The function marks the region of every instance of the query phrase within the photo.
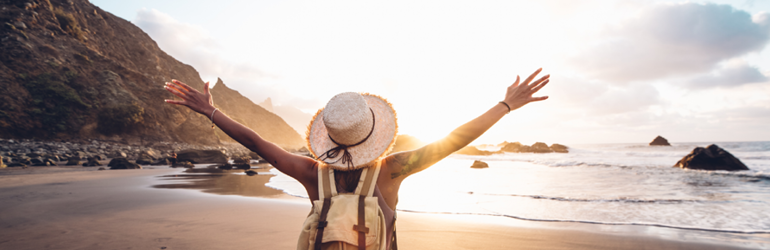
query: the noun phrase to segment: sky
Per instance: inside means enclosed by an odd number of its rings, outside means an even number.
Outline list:
[[[770,140],[770,40],[770,0],[674,1],[626,0],[466,1],[256,1],[136,0],[132,1],[90,0],[93,4],[133,23],[150,35],[164,51],[179,60],[196,68],[204,80],[214,82],[219,76],[228,86],[259,103],[270,96],[274,105],[292,106],[312,114],[336,94],[349,91],[374,93],[387,98],[398,112],[399,133],[413,135],[427,142],[438,139],[496,105],[517,75],[525,77],[541,66],[552,81],[537,94],[550,96],[546,101],[529,104],[509,114],[473,143],[496,144],[505,141],[538,142],[570,144],[597,143],[645,143],[660,135],[672,142],[766,141]]]

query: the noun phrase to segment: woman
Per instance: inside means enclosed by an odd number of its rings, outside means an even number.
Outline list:
[[[520,84],[519,76],[507,90],[503,100],[496,104],[482,115],[457,128],[444,138],[418,149],[386,155],[394,143],[396,134],[395,113],[389,103],[380,97],[366,94],[344,93],[333,97],[325,108],[318,112],[309,126],[308,139],[309,149],[315,158],[295,155],[262,138],[255,132],[231,119],[214,107],[207,82],[202,93],[175,79],[164,88],[183,100],[166,100],[166,102],[185,106],[210,118],[215,124],[232,138],[270,162],[276,169],[300,182],[305,188],[311,203],[316,204],[323,193],[319,194],[319,168],[327,166],[333,169],[333,181],[340,190],[351,192],[356,189],[362,169],[371,167],[378,162],[381,174],[377,175],[374,192],[385,219],[387,238],[392,239],[399,188],[405,178],[427,168],[456,151],[464,147],[480,136],[506,114],[529,103],[547,99],[547,96],[537,97],[532,96],[549,82],[549,74],[532,81],[542,70],[538,69]],[[388,249],[393,246],[388,239]]]

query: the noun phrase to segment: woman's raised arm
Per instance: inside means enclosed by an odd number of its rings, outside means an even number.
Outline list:
[[[203,93],[177,80],[172,80],[172,83],[166,83],[165,89],[183,100],[165,100],[169,103],[186,106],[192,110],[212,119],[212,122],[216,125],[229,136],[247,148],[255,152],[265,159],[280,171],[298,180],[304,184],[313,181],[315,176],[308,173],[316,173],[305,169],[314,165],[314,160],[310,158],[293,154],[286,151],[276,145],[261,138],[256,132],[245,126],[233,120],[223,113],[214,107],[212,97],[209,91],[209,82],[204,85]]]
[[[519,108],[531,102],[546,100],[548,96],[538,97],[533,97],[534,94],[549,82],[549,75],[546,75],[533,82],[532,81],[542,69],[538,69],[520,84],[518,75],[516,80],[507,90],[505,97],[502,102],[497,104],[482,115],[464,124],[457,128],[444,138],[415,150],[396,153],[385,158],[386,166],[388,167],[389,177],[397,182],[414,173],[424,170],[454,152],[466,146],[485,132],[506,114],[511,111]]]

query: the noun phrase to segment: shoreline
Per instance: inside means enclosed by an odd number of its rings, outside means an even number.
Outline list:
[[[253,197],[213,194],[194,189],[183,190],[158,188],[153,186],[170,183],[163,176],[180,174],[181,169],[160,168],[154,169],[130,170],[88,171],[17,174],[0,173],[0,224],[4,225],[0,231],[0,247],[11,249],[111,249],[132,247],[142,249],[254,249],[294,249],[301,225],[311,205],[305,199],[283,194],[266,197]],[[480,215],[454,215],[402,212],[398,213],[399,246],[403,249],[507,249],[513,246],[528,249],[743,249],[738,247],[716,244],[692,242],[680,238],[667,239],[645,235],[649,227],[626,229],[618,226],[589,226],[572,223],[551,223],[501,219]],[[180,183],[190,180],[171,180]]]

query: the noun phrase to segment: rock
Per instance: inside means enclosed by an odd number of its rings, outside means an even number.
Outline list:
[[[15,162],[7,164],[7,167],[18,167],[27,168],[27,165],[19,162]]]
[[[182,167],[187,168],[194,168],[195,166],[191,162],[187,161],[178,161],[178,162],[171,165],[172,168]]]
[[[477,160],[476,159],[471,167],[471,168],[478,169],[485,168],[489,168],[488,164],[482,161]]]
[[[170,165],[170,160],[169,162],[168,158],[162,158],[156,161],[151,163],[151,165]]]
[[[455,152],[455,153],[459,154],[468,155],[490,155],[498,153],[499,152],[494,152],[482,150],[480,150],[477,148],[473,146],[467,146],[463,148]]]
[[[70,157],[65,165],[67,166],[80,165],[81,165],[80,161],[80,157],[74,156],[72,157]]]
[[[251,170],[245,170],[247,171],[243,172],[249,176],[252,176],[257,175],[259,174],[255,171]]]
[[[651,146],[670,146],[669,142],[664,138],[660,136],[657,136],[653,141],[648,144]]]
[[[697,147],[689,154],[685,156],[673,166],[685,169],[710,170],[722,170],[733,171],[748,170],[750,169],[737,158],[725,150],[713,144],[711,144],[705,148],[701,147]]]
[[[2,156],[1,154],[0,156],[0,168],[6,168],[7,166],[5,164],[5,160]]]
[[[530,153],[534,151],[532,149],[531,146],[526,145],[523,145],[519,148],[519,152],[522,153]]]
[[[568,147],[564,145],[554,143],[554,144],[551,145],[550,148],[553,152],[560,153],[568,153]]]
[[[37,157],[32,158],[29,160],[31,164],[29,165],[36,166],[46,166],[46,164],[39,156]]]
[[[233,169],[233,165],[228,163],[220,165],[219,164],[216,168],[218,169],[225,170],[231,170]]]
[[[113,158],[108,164],[111,170],[112,169],[141,169],[141,166],[138,165],[134,163],[130,162],[125,158]]]
[[[102,165],[98,160],[96,157],[90,157],[87,162],[82,165],[85,167],[98,166],[102,166]]]
[[[155,159],[151,156],[148,154],[144,152],[141,152],[137,160],[136,161],[137,164],[144,165],[148,165],[152,163]]]
[[[24,22],[20,21],[15,21],[13,25],[18,29],[26,29],[27,27]]]
[[[537,153],[552,153],[553,151],[545,143],[541,142],[535,142],[531,147],[532,152]]]
[[[177,153],[177,161],[188,161],[193,164],[210,163],[216,163],[223,164],[228,162],[228,158],[222,151],[218,150],[184,150]]]
[[[506,152],[512,152],[516,153],[520,152],[522,145],[520,142],[513,142],[511,143],[505,142],[501,144],[499,144],[501,147],[501,151]]]
[[[107,169],[103,167],[99,167],[98,170],[105,170]]]
[[[251,163],[251,157],[247,156],[242,156],[238,157],[235,157],[233,161],[233,167],[246,170],[251,168],[250,161]]]
[[[30,158],[25,156],[26,155],[22,155],[15,157],[13,160],[13,162],[17,162],[20,163],[27,165],[31,165]]]
[[[121,151],[116,151],[111,154],[107,156],[110,158],[126,158],[127,156],[127,154],[125,152]]]

